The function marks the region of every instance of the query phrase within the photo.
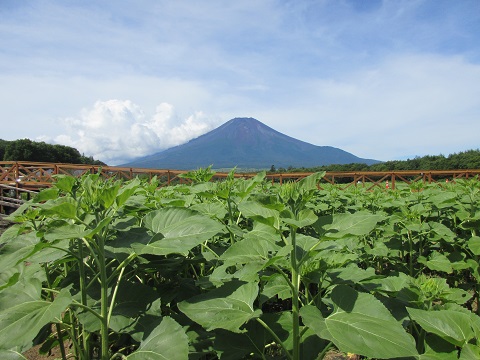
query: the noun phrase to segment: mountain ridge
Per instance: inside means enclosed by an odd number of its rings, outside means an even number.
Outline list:
[[[122,166],[153,168],[166,168],[182,170],[189,170],[201,167],[207,167],[211,165],[215,168],[241,168],[268,169],[273,165],[277,167],[310,167],[334,164],[361,163],[371,164],[379,162],[372,159],[363,159],[345,151],[331,146],[318,146],[291,137],[271,128],[254,118],[235,118],[228,121],[217,128],[184,144],[173,147],[154,154],[136,159]]]

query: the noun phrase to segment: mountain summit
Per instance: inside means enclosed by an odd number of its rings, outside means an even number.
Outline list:
[[[213,165],[213,168],[233,168],[268,169],[273,165],[277,167],[310,167],[333,164],[362,163],[370,164],[378,162],[370,159],[363,159],[340,149],[329,146],[317,146],[293,138],[283,134],[267,126],[254,118],[234,118],[217,128],[184,144],[133,161],[123,166],[147,168],[188,170]]]

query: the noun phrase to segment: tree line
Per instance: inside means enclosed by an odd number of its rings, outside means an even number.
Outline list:
[[[480,169],[480,149],[475,150],[469,150],[462,152],[454,153],[447,156],[441,155],[428,155],[421,157],[416,157],[412,159],[387,161],[369,165],[361,163],[339,164],[326,165],[317,167],[309,168],[302,167],[298,168],[289,167],[276,169],[273,164],[269,172],[283,173],[281,172],[311,172],[326,171],[330,172],[343,171],[353,172],[354,171],[380,171],[378,172],[405,170],[451,170],[474,169]]]
[[[44,143],[46,142],[38,142],[27,139],[23,139],[11,141],[3,140],[0,139],[0,159],[3,161],[25,161],[40,162],[63,163],[79,164],[98,165],[107,165],[102,162],[93,158],[92,156],[88,157],[83,155],[75,148],[68,146],[55,144],[55,145]]]

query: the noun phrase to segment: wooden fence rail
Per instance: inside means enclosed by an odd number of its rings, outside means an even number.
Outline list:
[[[129,180],[139,176],[150,180],[156,176],[162,186],[185,182],[179,175],[187,171],[105,166],[72,164],[3,161],[0,165],[0,184],[31,191],[37,191],[43,188],[50,187],[54,180],[54,175],[63,174],[79,177],[88,173],[98,173],[106,179],[118,179]],[[369,171],[349,172],[327,172],[319,185],[330,183],[337,185],[343,189],[353,186],[361,186],[371,189],[378,187],[385,188],[387,181],[389,188],[394,189],[399,181],[409,184],[417,182],[429,183],[442,182],[447,180],[452,181],[461,178],[469,178],[480,175],[480,169],[468,169],[466,170],[426,170],[404,171],[373,172]],[[303,171],[303,173],[277,173],[267,174],[267,179],[281,184],[288,181],[296,181],[311,174]],[[255,176],[255,173],[236,173],[234,177],[249,178]],[[216,173],[213,179],[221,179],[227,177],[228,173]]]

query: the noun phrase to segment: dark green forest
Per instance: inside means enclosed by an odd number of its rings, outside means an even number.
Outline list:
[[[54,145],[43,142],[37,142],[27,139],[23,139],[11,141],[1,140],[0,138],[0,160],[5,161],[26,161],[41,162],[64,163],[78,164],[101,165],[105,165],[103,162],[93,159],[93,157],[87,157],[83,155],[76,149],[72,147],[61,145]]]
[[[273,165],[269,172],[308,172],[327,171],[331,172],[340,171],[380,171],[415,170],[450,170],[473,169],[480,169],[480,150],[475,150],[469,150],[462,152],[451,154],[447,156],[441,155],[429,155],[421,157],[416,157],[412,159],[387,161],[370,165],[359,163],[355,163],[339,165],[329,165],[311,168],[296,168],[290,167],[286,169],[282,168],[275,169]]]

